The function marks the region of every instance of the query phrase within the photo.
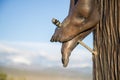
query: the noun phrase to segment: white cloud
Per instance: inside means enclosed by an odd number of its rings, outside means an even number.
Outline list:
[[[8,46],[4,44],[0,43],[0,52],[5,52],[9,53],[18,52],[18,50],[10,46]]]
[[[56,63],[57,66],[56,62],[58,62],[58,66],[60,62],[61,64],[61,55],[60,48],[61,50],[61,45],[52,43],[44,43],[38,42],[40,43],[34,42],[0,42],[0,54],[3,53],[7,54],[11,54],[11,56],[6,56],[14,63],[23,64],[32,65],[35,59],[38,60],[37,63],[41,64],[41,61],[45,61],[49,64],[48,65],[45,63],[43,64],[42,62],[42,65],[47,66],[51,65],[48,63],[52,63],[54,64],[53,67]],[[91,59],[91,55],[87,50],[79,48],[78,48],[74,50],[71,55],[70,59],[70,63],[71,67],[83,67],[90,66],[88,67],[92,66],[90,64],[92,63],[89,63]]]
[[[31,65],[31,61],[28,59],[22,56],[10,56],[12,57],[7,57],[16,64],[22,64],[27,65]]]

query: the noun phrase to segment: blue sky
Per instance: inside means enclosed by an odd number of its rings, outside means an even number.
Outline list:
[[[50,40],[51,37],[54,32],[55,28],[55,26],[51,23],[51,19],[54,18],[56,18],[60,20],[61,21],[67,16],[69,8],[69,0],[23,0],[0,0],[0,55],[0,63],[5,64],[9,64],[13,63],[18,65],[19,64],[34,65],[32,64],[37,65],[50,67],[57,66],[62,66],[61,63],[61,55],[60,51],[61,47],[61,44],[57,43],[51,43]],[[91,53],[84,48],[80,46],[73,51],[70,64],[69,67],[91,67]],[[88,45],[91,47],[92,47],[92,33],[91,35],[87,37],[84,41]]]
[[[49,41],[52,34],[55,28],[55,26],[51,23],[51,19],[54,17],[60,19],[58,20],[63,20],[67,14],[69,5],[69,0],[46,0],[42,1],[38,0],[1,0],[0,3],[1,3],[0,10],[0,29],[1,35],[0,33],[1,40],[6,40],[15,41],[13,40],[20,41],[44,41]]]

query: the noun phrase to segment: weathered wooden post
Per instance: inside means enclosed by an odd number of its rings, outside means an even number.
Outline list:
[[[94,49],[97,51],[97,55],[93,55],[93,80],[120,80],[120,0],[96,0],[98,5],[99,5],[100,9],[99,8],[100,14],[100,21],[98,25],[97,26],[96,30],[94,32]]]

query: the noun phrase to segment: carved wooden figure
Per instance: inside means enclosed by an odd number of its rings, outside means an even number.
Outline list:
[[[74,38],[66,42],[64,42],[63,41],[61,50],[62,56],[62,62],[64,67],[67,67],[69,60],[69,56],[70,56],[72,51],[79,43],[86,48],[91,52],[94,54],[95,54],[97,53],[90,48],[84,43],[82,41],[90,32],[94,30],[94,28],[92,29],[80,34]],[[56,28],[61,28],[61,23],[59,22],[60,21],[54,18],[52,20],[53,24],[54,24],[58,27]]]
[[[61,51],[62,55],[62,62],[64,67],[66,67],[69,61],[69,57],[71,53],[72,50],[76,47],[79,42],[80,41],[84,38],[91,32],[95,29],[96,28],[94,28],[97,23],[99,19],[99,14],[97,10],[97,6],[95,5],[94,0],[71,0],[70,5],[69,13],[67,17],[66,17],[62,23],[61,23],[55,19],[52,20],[52,21],[55,25],[59,27],[59,28],[56,29],[54,34],[52,38],[51,39],[52,42],[54,42],[58,41],[63,42]],[[92,17],[94,16],[95,18]],[[69,39],[64,39],[67,38]],[[94,53],[92,50],[91,51]],[[68,36],[65,36],[66,35]]]

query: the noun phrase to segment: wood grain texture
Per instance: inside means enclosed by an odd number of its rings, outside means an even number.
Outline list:
[[[94,32],[94,48],[97,52],[97,55],[93,55],[93,80],[120,80],[120,0],[96,0],[96,4],[100,5],[99,6],[100,16],[100,21],[98,25],[97,23],[97,27],[95,31]]]

